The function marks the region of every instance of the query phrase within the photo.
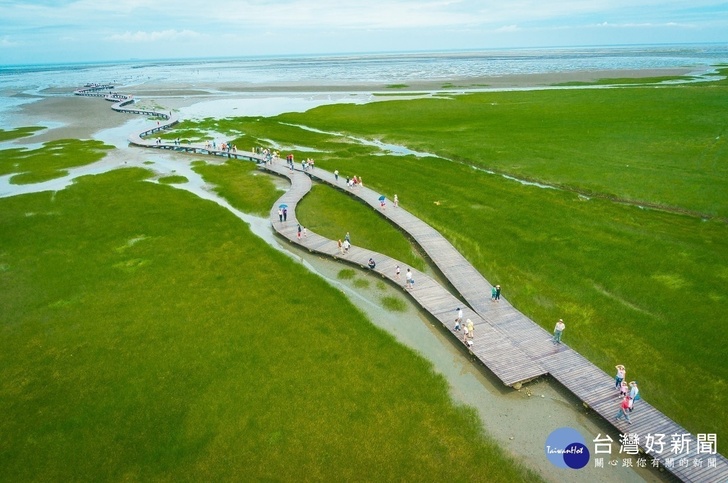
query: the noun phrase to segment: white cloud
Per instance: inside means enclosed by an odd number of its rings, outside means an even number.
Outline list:
[[[614,23],[605,21],[595,25],[596,27],[611,28],[636,28],[640,29],[655,28],[671,27],[684,28],[694,28],[694,25],[683,23],[672,22],[658,23],[647,22],[641,23]]]
[[[167,41],[173,40],[177,41],[182,40],[189,40],[198,38],[202,35],[194,31],[186,30],[179,31],[170,29],[170,30],[146,32],[142,31],[132,32],[126,32],[122,34],[115,34],[107,37],[107,40],[120,42],[135,43],[154,42],[162,40]]]
[[[516,32],[522,30],[516,25],[508,25],[495,29],[495,32]]]
[[[14,47],[20,45],[20,43],[12,40],[7,36],[2,36],[4,37],[0,37],[0,48],[7,48]]]

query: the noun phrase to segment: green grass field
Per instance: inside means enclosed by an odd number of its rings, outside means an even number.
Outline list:
[[[444,378],[433,373],[429,363],[371,324],[335,288],[255,237],[239,219],[214,203],[165,185],[145,182],[153,174],[140,169],[124,169],[79,180],[63,190],[0,199],[0,409],[0,473],[5,481],[139,480],[198,481],[242,480],[261,481],[340,480],[533,481],[539,477],[506,458],[498,447],[484,436],[474,410],[452,404]],[[239,197],[248,189],[257,195],[249,208],[259,213],[276,193],[270,179],[242,169],[238,178],[229,178]],[[207,176],[225,176],[231,166],[209,170],[197,165]]]
[[[269,119],[259,118],[215,121],[215,128],[243,130],[247,141],[270,138],[283,145],[315,146],[321,151],[314,155],[318,167],[362,176],[368,185],[388,195],[397,192],[403,206],[441,230],[491,282],[503,284],[505,297],[549,331],[558,317],[567,320],[566,341],[610,374],[617,362],[628,366],[628,378],[639,380],[645,399],[694,432],[726,433],[728,422],[722,409],[728,404],[728,364],[722,362],[724,314],[728,312],[728,227],[724,220],[728,211],[728,154],[722,105],[728,95],[726,82],[675,87],[485,93],[442,99],[391,101],[362,105],[323,106],[303,114],[288,114]],[[434,153],[448,159],[375,156],[376,148],[363,146],[347,138],[296,128],[297,124],[405,145],[412,149]],[[508,180],[487,170],[551,184],[563,189],[544,189]],[[308,210],[305,198],[299,215],[313,220],[322,210]],[[667,211],[639,208],[640,204],[664,206]],[[336,234],[347,228],[340,221],[329,230]],[[328,208],[340,205],[325,195]],[[299,159],[312,154],[293,151]],[[701,397],[688,396],[684,388]]]
[[[31,126],[27,127],[22,127],[9,130],[4,129],[0,129],[0,142],[4,141],[8,141],[25,137],[30,136],[36,132],[37,132],[46,128],[37,126]]]
[[[539,477],[508,460],[482,432],[474,411],[452,404],[444,381],[427,362],[369,323],[338,291],[253,236],[237,218],[215,204],[166,185],[143,182],[153,174],[136,168],[81,179],[66,190],[0,199],[0,451],[0,472],[6,480],[303,480],[371,480],[533,481]],[[728,307],[727,158],[722,110],[727,84],[691,86],[499,93],[323,107],[304,114],[183,123],[186,135],[203,139],[207,130],[226,133],[243,149],[271,138],[304,159],[312,153],[295,151],[294,146],[317,147],[316,166],[363,177],[366,184],[389,196],[398,192],[402,206],[436,227],[491,281],[503,285],[505,297],[549,331],[560,316],[567,321],[565,341],[610,373],[617,362],[627,365],[629,379],[638,379],[645,399],[694,432],[725,434],[728,368],[722,357],[724,315]],[[357,240],[398,258],[414,256],[407,241],[373,211],[335,190],[317,186],[301,203],[299,215],[312,230],[341,236],[357,218]],[[197,163],[196,168],[236,208],[264,215],[279,194],[268,176],[259,175],[250,163],[230,162],[218,167]],[[31,176],[22,183],[58,176],[64,168],[98,160],[107,147],[66,141],[46,147],[55,154],[4,151],[1,173]],[[401,144],[449,159],[375,156],[376,150],[347,138],[306,131],[291,123]],[[562,190],[525,186],[487,170],[553,184]],[[638,204],[665,206],[672,211],[641,210]],[[357,277],[354,270],[343,268],[338,277]],[[381,300],[391,310],[400,310],[398,301]],[[180,176],[159,181],[182,182]]]
[[[67,174],[67,169],[93,163],[103,158],[108,150],[113,148],[99,141],[64,139],[45,143],[41,148],[28,150],[21,148],[5,149],[1,151],[0,162],[0,175],[13,175],[10,179],[10,184],[31,184],[58,178]],[[20,133],[24,136],[34,132],[35,128],[20,128],[10,132]]]

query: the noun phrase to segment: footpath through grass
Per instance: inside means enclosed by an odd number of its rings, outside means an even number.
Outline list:
[[[426,361],[368,322],[337,290],[253,236],[237,218],[219,206],[168,186],[143,181],[151,174],[141,169],[125,169],[81,179],[66,190],[0,199],[0,417],[0,472],[7,481],[56,480],[176,480],[219,481],[225,479],[299,481],[303,480],[348,481],[365,478],[374,481],[535,481],[539,476],[522,470],[484,437],[474,410],[452,405],[445,382]]]
[[[364,177],[366,184],[389,196],[398,192],[402,205],[441,231],[491,282],[503,285],[505,297],[550,332],[558,317],[567,321],[566,341],[610,374],[618,362],[627,365],[629,379],[639,380],[645,398],[693,432],[727,434],[728,365],[722,355],[725,342],[723,322],[728,311],[728,225],[718,219],[728,214],[728,155],[723,104],[728,95],[726,83],[672,87],[487,93],[444,99],[392,101],[362,105],[325,106],[300,114],[286,114],[273,119],[254,118],[216,121],[216,129],[244,130],[246,141],[271,139],[291,149],[298,159],[313,156],[318,167]],[[296,128],[295,124],[407,145],[411,149],[434,153],[450,159],[376,156],[376,148],[361,145],[345,137]],[[687,212],[703,211],[708,218],[655,211],[607,201],[612,198],[663,205]],[[566,191],[527,186],[475,168],[470,165],[563,186]],[[317,153],[294,151],[295,145],[319,148]],[[580,196],[569,190],[597,195],[593,197]]]

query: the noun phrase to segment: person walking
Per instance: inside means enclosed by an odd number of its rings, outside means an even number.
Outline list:
[[[350,239],[350,235],[348,231],[347,231],[344,238],[346,239],[344,240],[348,242],[351,243]]]
[[[467,319],[466,322],[466,326],[468,330],[468,335],[470,339],[473,339],[474,337],[474,325],[471,319]]]
[[[455,321],[458,325],[462,320],[463,316],[463,312],[461,308],[459,306],[456,310],[457,313]]]
[[[491,290],[491,298],[492,302],[494,302],[496,301],[497,291],[496,287],[494,285]]]
[[[413,286],[413,281],[411,269],[407,268],[406,273],[406,287],[407,289],[411,289]]]
[[[300,224],[301,223],[297,224],[297,238],[300,242],[302,235],[302,228]]]
[[[625,396],[620,404],[620,408],[615,418],[617,420],[623,419],[622,417],[626,418],[627,422],[632,425],[628,412],[630,405],[630,396]]]
[[[559,319],[555,326],[554,333],[552,340],[553,344],[559,344],[561,343],[561,339],[562,333],[565,329],[565,325],[562,319]]]
[[[338,184],[339,172],[338,170],[337,170],[334,171],[335,180]]]
[[[376,264],[373,258],[369,258],[368,262],[368,266],[370,270],[374,270],[376,266]]]
[[[618,370],[617,371],[615,378],[615,389],[619,389],[626,375],[626,369],[624,365],[619,364],[614,367]]]
[[[278,210],[279,222],[283,222],[283,213],[282,209],[279,208]]]
[[[349,241],[345,239],[343,245],[345,254],[346,252],[347,254],[349,250],[351,245]]]
[[[399,195],[395,194],[393,200],[393,204],[396,209],[398,206],[398,196]]]
[[[629,384],[630,389],[629,398],[630,398],[629,411],[632,412],[634,407],[634,402],[640,398],[639,393],[639,389],[636,381],[631,381]]]
[[[283,208],[283,220],[284,222],[287,221],[287,208]]]
[[[499,302],[501,294],[501,287],[500,285],[496,285],[496,292],[495,301],[498,302]]]
[[[344,254],[344,251],[342,241],[341,239],[338,239],[337,244],[339,250],[342,255]]]
[[[396,265],[395,271],[396,279],[399,280],[400,280],[400,276],[401,270],[399,266],[400,265]]]

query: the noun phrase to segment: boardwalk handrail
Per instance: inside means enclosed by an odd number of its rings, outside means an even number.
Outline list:
[[[637,408],[639,416],[632,427],[614,420],[618,400],[613,385],[613,378],[568,346],[552,344],[550,334],[515,308],[506,300],[496,304],[487,301],[490,284],[437,230],[402,208],[392,208],[388,211],[379,210],[379,193],[361,186],[346,191],[369,205],[413,238],[471,307],[459,300],[432,278],[414,269],[417,284],[409,295],[452,333],[453,308],[459,306],[464,309],[464,319],[471,318],[476,328],[472,353],[506,384],[510,385],[548,373],[621,432],[643,435],[687,435],[695,443],[686,454],[679,454],[680,458],[695,459],[700,455],[696,437],[642,399]],[[176,116],[159,111],[127,108],[135,99],[129,95],[99,92],[110,90],[114,86],[102,85],[79,89],[73,93],[81,96],[102,97],[113,102],[112,110],[158,117],[166,120],[155,127],[130,135],[129,142],[138,146],[224,156],[259,162],[261,168],[289,178],[291,187],[270,210],[271,225],[278,234],[304,248],[365,268],[369,257],[377,259],[377,268],[373,271],[395,283],[401,283],[394,273],[395,266],[406,267],[404,263],[382,254],[354,246],[348,254],[342,256],[336,242],[311,232],[299,239],[295,211],[297,204],[310,189],[312,177],[342,190],[337,175],[318,168],[312,173],[283,166],[282,160],[268,163],[259,155],[249,152],[234,152],[173,143],[145,141],[144,137],[171,127],[180,122]],[[728,459],[717,453],[712,455],[717,464],[698,467],[687,465],[663,466],[666,470],[686,482],[728,482]],[[281,223],[278,219],[278,205],[288,204],[290,221]],[[649,453],[645,440],[640,438],[638,445],[643,453]]]

